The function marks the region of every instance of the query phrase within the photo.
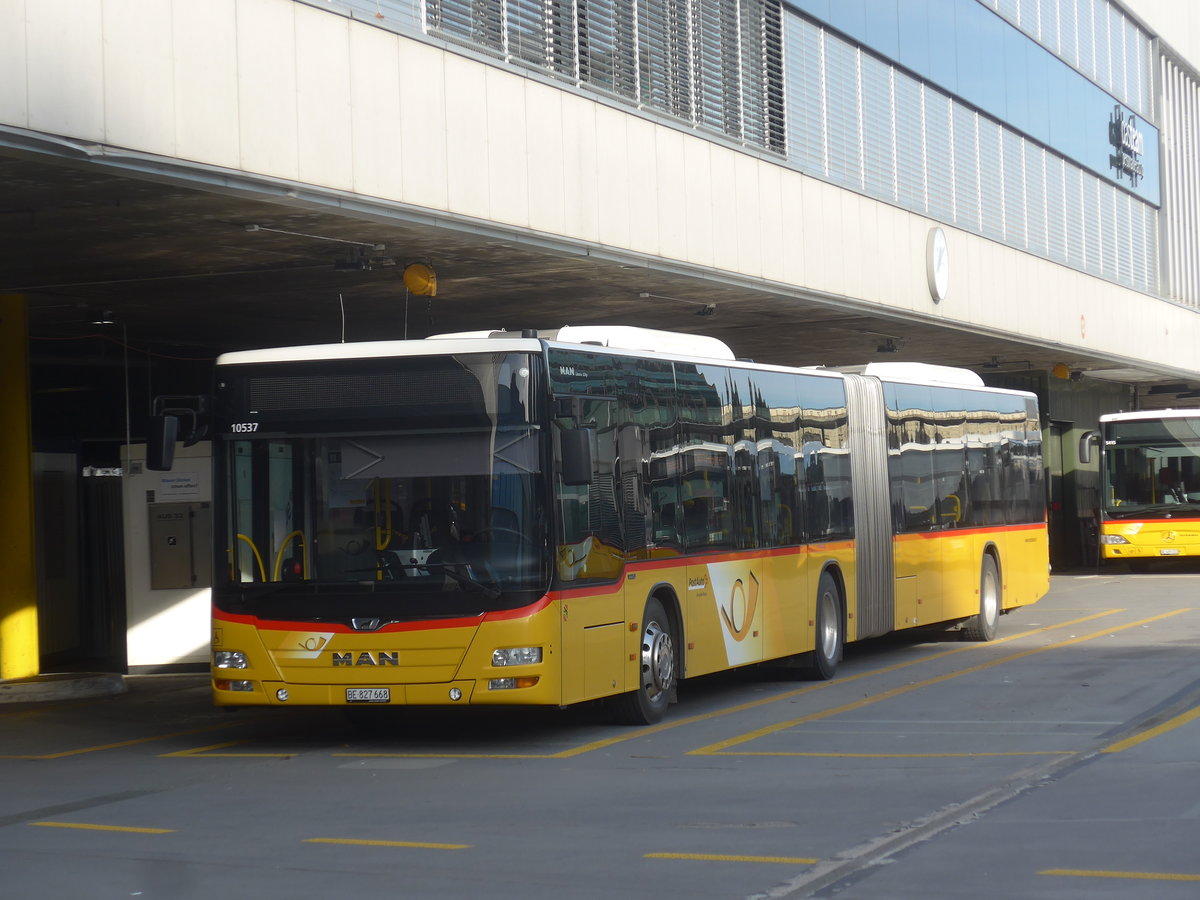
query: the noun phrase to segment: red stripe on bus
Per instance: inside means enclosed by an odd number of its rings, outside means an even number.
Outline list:
[[[552,602],[550,595],[543,595],[537,602],[517,609],[496,611],[476,616],[414,622],[394,623],[381,627],[375,634],[407,632],[467,627],[478,627],[481,623],[523,618],[536,614]],[[320,623],[278,620],[264,620],[251,615],[229,613],[213,608],[213,620],[248,625],[262,630],[285,631],[325,631],[336,633],[358,634],[363,633],[342,624],[325,622]]]
[[[1009,533],[1025,531],[1043,531],[1047,528],[1044,523],[1029,523],[1016,525],[984,526],[898,534],[892,538],[895,542],[969,536],[996,533]]]
[[[1134,524],[1142,526],[1163,526],[1172,528],[1181,523],[1192,524],[1200,524],[1200,518],[1185,518],[1173,517],[1169,519],[1152,518],[1148,519],[1107,519],[1102,523],[1102,527],[1120,528],[1127,525]]]

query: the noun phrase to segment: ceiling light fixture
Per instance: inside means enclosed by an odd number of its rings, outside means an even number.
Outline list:
[[[997,356],[992,356],[990,360],[983,363],[981,367],[985,369],[997,369],[1003,366],[1017,365],[1021,365],[1028,369],[1032,367],[1032,363],[1028,360],[1000,361]]]
[[[244,229],[248,233],[259,232],[265,232],[345,244],[363,247],[376,251],[382,251],[386,249],[386,245],[381,243],[357,241],[273,228],[256,224],[245,224]]]
[[[639,292],[638,297],[641,299],[658,299],[669,300],[696,306],[701,308],[697,310],[696,315],[704,317],[710,317],[717,313],[718,308],[716,303],[706,302],[655,294],[647,292]]]
[[[334,268],[338,271],[370,271],[374,269],[395,266],[394,258],[379,255],[386,249],[386,245],[382,243],[351,240],[269,227],[257,224],[247,224],[242,227],[247,233],[264,232],[342,244],[355,248],[344,257],[335,259]]]
[[[885,339],[885,341],[877,346],[877,352],[890,354],[898,352],[898,346],[895,340],[889,337]]]

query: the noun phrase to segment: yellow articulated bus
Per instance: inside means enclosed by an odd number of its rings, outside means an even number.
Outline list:
[[[1117,413],[1100,416],[1100,432],[1087,432],[1081,442],[1081,459],[1090,461],[1090,444],[1098,440],[1101,450],[1101,498],[1098,535],[1101,560],[1125,560],[1135,568],[1146,567],[1152,559],[1200,556],[1200,408]]]
[[[566,705],[606,698],[632,724],[658,721],[684,678],[770,661],[785,661],[833,677],[845,642],[938,623],[981,641],[993,638],[999,614],[1042,597],[1049,582],[1039,419],[1034,395],[986,388],[970,371],[915,365],[871,365],[858,374],[758,365],[738,360],[716,339],[623,327],[575,326],[551,332],[503,332],[228,353],[218,360],[214,406],[215,583],[212,638],[214,698],[220,705]]]

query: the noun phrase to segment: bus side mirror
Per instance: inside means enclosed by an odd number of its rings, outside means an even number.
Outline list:
[[[561,463],[562,482],[567,485],[587,485],[592,483],[594,470],[591,446],[592,428],[576,428],[560,431]]]
[[[153,471],[168,471],[172,467],[178,431],[178,416],[165,414],[149,417],[146,444],[146,468]]]
[[[1093,431],[1087,431],[1081,436],[1079,444],[1079,459],[1082,464],[1091,464],[1091,447],[1094,443],[1098,444],[1099,437],[1097,432]]]

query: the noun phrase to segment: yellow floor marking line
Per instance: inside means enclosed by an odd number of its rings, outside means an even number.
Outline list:
[[[915,753],[870,753],[838,752],[740,751],[735,755],[754,757],[768,757],[772,756],[865,759],[927,759],[972,758],[1021,756],[1066,756],[1078,751],[1072,750],[1058,751],[991,751],[969,752]]]
[[[368,846],[377,847],[390,847],[443,850],[459,850],[472,848],[470,844],[458,844],[396,841],[357,839],[311,838],[303,841],[309,843]]]
[[[798,726],[862,708],[924,688],[966,675],[972,674],[1034,655],[1063,648],[1168,618],[1191,610],[1183,608],[1066,640],[1018,652],[963,669],[921,681],[911,683],[849,703],[772,725],[701,748],[689,751],[688,755],[746,755],[739,751],[727,752],[730,748]],[[781,752],[773,755],[786,756],[795,754]]]
[[[223,722],[218,724],[157,735],[100,745],[46,754],[12,755],[0,755],[0,759],[47,760],[59,759],[82,754],[97,752],[131,746],[179,737],[230,728],[239,723],[229,722]]]
[[[163,758],[269,758],[290,759],[299,755],[298,753],[288,752],[275,753],[253,752],[239,752],[227,753],[213,752],[221,749],[248,743],[250,739],[242,739],[208,745],[201,747],[159,754]]]
[[[1117,753],[1122,752],[1144,742],[1160,736],[1200,717],[1200,706],[1173,718],[1157,726],[1114,743],[1103,749],[1103,753]]]
[[[643,856],[647,859],[658,859],[733,862],[786,864],[797,865],[811,865],[817,863],[820,859],[812,858],[757,856],[713,854],[689,853],[648,853]]]
[[[175,829],[152,828],[81,823],[75,823],[48,821],[28,823],[33,826],[73,829],[146,834],[165,834],[174,833]]]
[[[1121,879],[1150,880],[1200,882],[1200,874],[1162,873],[1095,870],[1055,869],[1042,870],[1038,875],[1052,876]]]
[[[511,759],[565,759],[602,749],[620,743],[653,735],[657,733],[746,711],[770,704],[792,699],[811,692],[883,674],[964,652],[968,652],[1074,625],[1080,624],[1125,611],[1122,607],[1091,614],[1056,624],[1028,630],[987,643],[973,643],[884,667],[846,676],[711,712],[672,720],[653,726],[631,730],[622,734],[551,754],[474,754],[452,753],[377,753],[345,752],[333,753],[334,757],[362,758]]]

